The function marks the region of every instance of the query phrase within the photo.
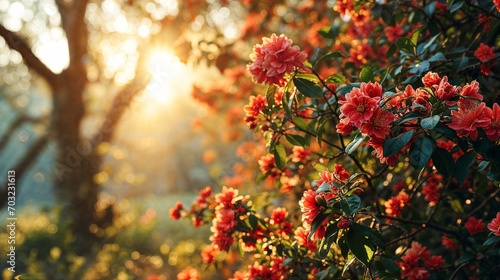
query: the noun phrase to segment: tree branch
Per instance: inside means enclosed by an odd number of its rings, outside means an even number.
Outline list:
[[[13,167],[8,170],[14,170],[17,178],[21,179],[24,174],[28,171],[35,161],[35,160],[41,153],[45,147],[48,143],[50,138],[48,134],[44,134],[38,138],[35,142],[29,149],[18,163]],[[7,181],[3,181],[0,186],[3,186],[0,192],[0,197],[7,197],[7,189],[8,191],[7,185],[8,187]],[[0,210],[7,204],[7,199],[2,199],[0,202]],[[16,191],[19,191],[19,183],[16,187]]]
[[[39,122],[42,120],[40,119],[35,118],[22,114],[21,114],[17,116],[17,117],[10,125],[0,140],[0,151],[5,148],[14,131],[23,124],[27,122],[34,123]]]
[[[54,82],[58,75],[53,72],[43,63],[40,60],[33,52],[30,46],[29,47],[25,40],[15,33],[7,29],[0,23],[0,34],[5,40],[10,48],[19,52],[27,66],[35,71],[47,81],[51,87],[54,87]]]
[[[139,57],[135,72],[135,78],[126,85],[118,92],[113,100],[111,107],[109,108],[99,131],[92,138],[91,142],[95,147],[101,143],[111,141],[117,126],[121,118],[131,103],[134,97],[146,87],[149,82],[150,78],[145,68],[145,55],[141,53]]]

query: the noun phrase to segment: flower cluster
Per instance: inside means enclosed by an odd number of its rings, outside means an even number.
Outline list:
[[[421,279],[429,279],[430,275],[429,270],[436,270],[442,267],[445,263],[444,259],[440,256],[431,256],[429,251],[426,247],[415,241],[413,241],[410,247],[401,258],[403,262],[396,262],[402,270],[401,278],[416,280]]]
[[[253,52],[250,57],[252,61],[248,66],[248,70],[252,75],[255,82],[259,83],[283,85],[285,81],[285,75],[292,72],[297,68],[302,68],[307,56],[306,52],[302,52],[298,46],[292,46],[293,41],[289,39],[284,35],[276,36],[274,33],[270,38],[264,37],[262,45],[258,44],[254,47]]]
[[[212,221],[212,225],[211,229],[212,235],[210,239],[213,245],[221,251],[227,251],[236,239],[232,235],[234,229],[240,216],[244,215],[247,212],[241,204],[243,197],[238,195],[238,190],[231,188],[223,187],[222,192],[216,195],[215,197],[217,205],[215,209],[215,217]]]
[[[341,183],[349,180],[350,175],[341,164],[335,164],[333,172],[325,170],[319,174],[320,178],[314,182],[320,188],[319,192],[312,189],[305,190],[299,203],[302,214],[302,225],[305,231],[310,231],[313,220],[325,209],[329,202],[338,197],[339,193],[341,190]],[[313,234],[311,238],[313,240],[317,240],[324,237],[326,229],[329,219],[325,219],[315,232]]]

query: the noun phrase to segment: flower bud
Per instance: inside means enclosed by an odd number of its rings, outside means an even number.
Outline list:
[[[318,194],[315,198],[317,204],[320,206],[326,207],[327,205],[326,201],[323,196],[319,195]]]
[[[337,224],[338,228],[341,229],[346,229],[350,227],[350,222],[349,220],[344,218],[345,219],[341,219]]]

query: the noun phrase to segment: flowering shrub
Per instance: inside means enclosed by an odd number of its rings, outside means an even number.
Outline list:
[[[193,218],[194,225],[211,224],[211,245],[204,250],[203,260],[214,265],[217,253],[235,248],[252,260],[243,269],[235,272],[232,279],[289,279],[376,278],[427,279],[487,277],[492,271],[498,272],[499,252],[500,111],[497,86],[496,67],[500,18],[497,3],[477,3],[469,1],[451,1],[447,4],[438,2],[400,1],[396,4],[364,1],[336,1],[332,10],[344,20],[325,20],[329,25],[316,32],[324,38],[313,41],[319,46],[305,44],[304,51],[285,35],[266,37],[254,47],[247,68],[254,82],[267,88],[247,98],[244,120],[248,128],[262,137],[266,152],[259,156],[246,152],[261,172],[254,184],[267,190],[242,197],[244,190],[224,186],[219,194],[205,188],[189,211],[179,204],[172,209],[172,218]],[[488,30],[463,31],[456,28],[459,23],[472,21],[486,25],[485,17],[490,18]],[[464,38],[474,38],[472,43],[465,43]]]

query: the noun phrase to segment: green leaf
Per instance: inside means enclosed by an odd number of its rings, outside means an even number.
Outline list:
[[[258,224],[258,219],[255,215],[251,214],[253,215],[249,215],[248,219],[249,223],[250,226],[253,230],[257,228]]]
[[[444,54],[440,52],[439,52],[435,54],[428,59],[429,62],[446,61],[446,58]]]
[[[340,93],[338,94],[344,95],[352,91],[352,89],[356,87],[355,84],[350,84],[346,85],[338,89],[337,88],[337,93]],[[359,83],[358,84],[359,86]]]
[[[458,1],[457,3],[453,3],[449,8],[450,13],[453,13],[460,9],[463,5],[465,1]]]
[[[360,133],[356,135],[352,142],[351,142],[346,146],[345,151],[348,154],[352,154],[364,140],[366,136],[364,136]]]
[[[339,73],[335,73],[326,78],[326,82],[328,83],[339,84],[344,84],[346,81],[346,77]]]
[[[374,248],[373,244],[368,235],[363,234],[360,229],[358,224],[353,224],[350,228],[347,234],[347,243],[351,251],[356,257],[359,260],[364,264],[368,266],[369,262],[372,257],[374,253]]]
[[[343,212],[348,215],[352,215],[356,213],[359,209],[361,204],[361,200],[359,196],[353,194],[340,201]]]
[[[328,59],[335,58],[339,58],[344,56],[339,52],[331,52],[329,53],[328,53],[319,58],[314,65],[315,68],[321,61]]]
[[[333,223],[335,224],[330,224],[327,228],[325,232],[325,238],[321,241],[323,241],[319,249],[319,254],[321,258],[325,258],[327,256],[333,242],[335,242],[337,238],[337,234],[339,230],[338,226],[337,228],[337,223]]]
[[[304,95],[311,98],[319,98],[323,97],[323,89],[319,86],[313,82],[302,78],[294,78],[293,80],[294,84],[299,91]]]
[[[491,166],[491,167],[487,174],[487,178],[494,181],[500,181],[500,168],[498,164],[494,163]]]
[[[413,138],[414,130],[410,130],[406,132],[402,134],[401,134],[394,138],[388,139],[384,142],[383,147],[383,156],[385,157],[389,157],[395,155],[399,152],[400,152],[403,147]]]
[[[295,146],[304,146],[306,145],[306,141],[305,138],[299,135],[286,134],[285,137],[289,143]]]
[[[414,54],[415,52],[415,45],[412,44],[411,40],[405,37],[402,37],[397,40],[395,44],[396,44],[397,48],[405,52],[410,54]]]
[[[316,191],[316,193],[326,192],[328,191],[332,191],[332,186],[329,184],[325,182],[323,182],[318,188]]]
[[[360,77],[361,82],[369,82],[374,81],[374,77],[373,70],[371,67],[366,67],[362,69],[360,73]]]
[[[308,125],[306,121],[302,118],[298,117],[292,119],[293,124],[301,130],[306,132],[309,131]]]
[[[476,152],[472,151],[469,151],[460,157],[456,162],[455,168],[454,171],[454,176],[460,185],[464,182],[466,178],[470,168],[476,159]]]
[[[426,118],[421,120],[420,124],[422,128],[429,130],[433,130],[439,122],[440,120],[440,116],[438,115],[434,115],[434,116]]]
[[[338,28],[327,26],[319,30],[318,33],[323,37],[327,39],[335,39],[339,33]]]
[[[455,164],[454,160],[450,152],[449,152],[445,149],[438,147],[436,147],[432,155],[433,164],[439,172],[439,173],[443,175],[443,177],[448,179],[452,177],[454,172]]]
[[[274,150],[272,152],[274,156],[276,165],[278,169],[282,170],[285,166],[287,161],[286,152],[284,146],[280,143],[279,142],[274,146]]]
[[[431,3],[427,5],[424,7],[424,11],[427,16],[432,17],[432,16],[434,12],[436,7],[434,2],[431,2]]]
[[[271,109],[275,102],[275,93],[277,89],[277,86],[275,85],[270,85],[267,89],[266,94],[266,98],[268,105],[269,109],[270,107]]]
[[[421,32],[422,28],[419,28],[415,30],[412,34],[410,38],[410,41],[413,46],[417,46],[419,36]]]
[[[323,223],[329,216],[330,215],[320,212],[313,220],[311,224],[311,229],[308,237],[309,240],[315,232],[321,227]]]
[[[422,114],[421,114],[417,112],[409,112],[409,113],[403,116],[400,121],[397,122],[397,126],[398,125],[402,124],[408,121],[417,119],[422,118]]]
[[[435,146],[434,140],[427,135],[418,139],[411,145],[409,157],[410,163],[414,168],[418,170],[424,167],[427,163],[431,157],[434,150]]]

